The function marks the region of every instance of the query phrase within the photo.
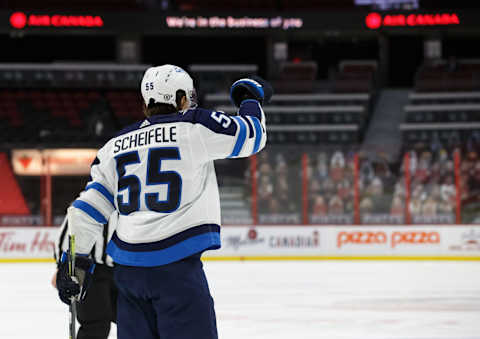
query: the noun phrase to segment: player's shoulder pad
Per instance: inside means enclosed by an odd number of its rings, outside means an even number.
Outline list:
[[[216,133],[231,135],[235,135],[237,130],[237,124],[232,121],[234,120],[223,112],[200,108],[196,108],[187,110],[183,115],[182,121],[191,123],[195,124],[199,124]]]

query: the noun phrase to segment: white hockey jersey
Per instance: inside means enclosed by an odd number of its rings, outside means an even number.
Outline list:
[[[77,253],[88,254],[108,218],[116,208],[119,213],[118,224],[106,251],[116,263],[131,266],[157,266],[167,264],[206,250],[220,248],[220,208],[219,195],[213,160],[225,158],[247,157],[258,152],[265,146],[266,140],[265,116],[259,103],[255,100],[244,100],[236,116],[228,116],[223,113],[197,108],[178,113],[150,117],[123,130],[100,149],[91,169],[91,179],[84,190],[68,210],[69,225],[76,236]]]

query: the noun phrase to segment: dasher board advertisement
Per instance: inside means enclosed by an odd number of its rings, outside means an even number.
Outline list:
[[[203,258],[207,260],[384,260],[480,260],[480,226],[459,226],[455,225],[443,226],[422,225],[410,226],[299,226],[226,226],[221,229],[222,246],[220,250],[204,252]],[[55,240],[58,235],[58,227],[1,227],[0,232],[0,262],[19,262],[52,261]]]
[[[220,250],[206,252],[205,257],[231,257],[267,259],[271,258],[278,259],[375,259],[381,260],[396,259],[420,260],[424,259],[439,260],[480,260],[480,226],[464,226],[456,225],[442,226],[428,225],[406,226],[302,226],[259,226],[255,227],[239,226],[231,226],[223,227],[221,231],[222,246]]]
[[[0,262],[20,261],[48,261],[53,260],[54,246],[55,240],[58,235],[58,227],[2,227],[0,230]]]

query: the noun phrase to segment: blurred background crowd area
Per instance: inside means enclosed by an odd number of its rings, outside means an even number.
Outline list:
[[[174,63],[189,71],[196,84],[198,105],[235,115],[228,93],[231,82],[256,73],[269,80],[275,89],[273,100],[265,107],[269,135],[266,149],[251,159],[216,161],[224,224],[435,224],[478,223],[480,178],[480,24],[477,20],[480,10],[473,1],[387,0],[296,1],[278,0],[244,1],[148,0],[56,1],[2,0],[0,4],[0,107],[0,168],[2,172],[0,202],[0,225],[30,225],[57,224],[62,220],[65,210],[88,180],[88,172],[58,170],[58,162],[71,167],[78,149],[97,149],[117,131],[143,117],[139,83],[147,66]],[[170,28],[167,17],[180,18],[266,18],[297,21],[297,28]],[[71,150],[72,156],[59,158],[52,174],[45,153],[57,149]],[[87,15],[101,18],[99,27],[87,28],[75,25]],[[373,12],[380,21],[380,27],[370,28],[368,18]],[[66,16],[63,26],[53,26],[53,16]],[[450,22],[427,21],[443,15],[454,19]],[[37,155],[41,157],[37,170],[31,170]],[[416,19],[415,24],[404,24],[412,14]],[[399,26],[394,28],[391,19],[396,17]]]
[[[480,159],[475,151],[463,151],[459,148],[450,153],[445,148],[435,149],[435,145],[417,144],[404,153],[402,158],[393,163],[385,154],[366,154],[356,149],[331,149],[305,152],[306,164],[302,171],[302,160],[300,155],[279,149],[268,149],[260,156],[256,171],[257,181],[258,208],[266,223],[284,222],[289,223],[336,224],[403,224],[407,223],[422,224],[455,224],[457,219],[457,207],[460,202],[460,218],[466,223],[478,223],[476,212],[477,198],[480,186]],[[454,152],[465,155],[456,170],[454,162]],[[247,172],[249,195],[253,185]],[[306,220],[302,216],[305,202],[308,213]],[[301,188],[306,181],[306,189]]]

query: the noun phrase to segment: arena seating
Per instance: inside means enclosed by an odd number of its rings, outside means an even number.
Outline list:
[[[444,122],[448,123],[461,122],[475,122],[480,120],[480,104],[435,104],[431,105],[409,105],[404,108],[407,114],[406,119],[407,122],[416,123],[425,123]]]
[[[430,92],[453,91],[472,91],[480,89],[480,60],[458,60],[452,59],[450,60],[437,60],[424,63],[419,69],[416,75],[415,84],[415,92]]]
[[[365,78],[372,80],[372,66],[368,64],[350,70],[346,66],[346,73],[359,74],[371,74],[367,77],[359,77],[361,85],[344,86],[343,89],[351,88],[352,93],[322,93],[314,91],[315,85],[316,67],[315,63],[284,63],[279,76],[273,83],[276,92],[270,103],[264,107],[269,127],[269,147],[258,156],[258,162],[255,170],[258,218],[256,222],[260,224],[298,224],[304,222],[302,199],[302,170],[313,174],[308,184],[307,211],[309,222],[321,224],[349,224],[354,221],[353,208],[353,194],[352,157],[368,124],[372,107],[372,85],[365,86]],[[204,106],[231,114],[235,114],[236,108],[232,106],[228,93],[207,93],[203,99]],[[235,206],[230,207],[222,206],[224,221],[231,224],[252,222],[249,205]],[[243,182],[237,183],[237,189],[243,187],[243,195],[249,202],[252,195],[251,176],[248,171]],[[224,186],[219,190],[223,201],[233,194],[235,185],[231,185],[225,194]],[[302,155],[307,154],[307,169],[302,168]],[[319,169],[325,167],[325,176],[320,176]],[[383,218],[382,223],[391,221]],[[313,151],[311,145],[317,145]],[[333,145],[326,149],[324,145]]]
[[[275,89],[276,93],[311,93],[315,91],[315,82],[317,74],[317,66],[316,62],[310,61],[304,62],[286,62],[280,63],[278,73],[276,77],[272,82],[272,84]]]
[[[258,66],[254,64],[192,64],[188,66],[188,70],[194,77],[195,87],[202,93],[215,93],[223,91],[231,85],[235,81],[243,77],[254,74],[257,74]]]
[[[304,148],[312,145],[335,144],[337,149],[327,152],[328,163],[333,162],[338,167],[337,160],[343,158],[343,169],[329,168],[335,186],[331,196],[324,196],[323,191],[312,191],[308,199],[310,220],[320,223],[348,223],[352,221],[352,196],[344,193],[352,188],[351,165],[353,150],[361,141],[363,132],[369,123],[373,95],[369,92],[355,91],[351,93],[334,93],[311,91],[315,86],[314,71],[315,67],[310,64],[302,76],[310,78],[309,89],[302,92],[300,87],[290,93],[276,92],[270,104],[265,106],[269,127],[269,148],[258,157],[257,194],[258,222],[263,224],[282,223],[302,223],[301,185],[302,175],[302,155],[306,152]],[[0,89],[0,115],[8,121],[2,126],[1,140],[4,144],[26,147],[59,147],[78,146],[99,147],[112,132],[143,118],[141,97],[136,82],[137,70],[131,70],[133,77],[128,77],[120,70],[114,75],[103,74],[102,79],[90,78],[90,72],[88,68],[74,76],[82,77],[92,87],[64,83],[68,76],[57,70],[48,70],[35,80],[35,76],[26,71],[20,72],[21,78],[4,77],[8,71],[0,73],[0,86],[7,89]],[[252,223],[251,206],[251,171],[249,162],[244,159],[233,161],[218,161],[216,165],[219,176],[220,190],[225,223]],[[196,75],[200,83],[200,94],[204,94],[199,100],[202,106],[234,113],[228,94],[223,91],[236,79],[257,72],[257,65],[191,65],[189,70]],[[318,149],[308,153],[313,172],[319,166]],[[318,194],[324,198],[332,216],[326,219],[322,214]],[[54,216],[61,214],[65,206],[54,202]],[[111,88],[113,79],[129,79],[116,87]],[[293,73],[296,66],[287,63],[285,69]],[[39,79],[46,82],[44,88],[35,85]],[[22,178],[21,187],[29,185],[27,178]],[[62,84],[61,90],[54,87],[57,81]],[[341,180],[337,180],[341,170],[345,173]],[[291,196],[297,197],[293,202],[285,198]],[[54,186],[65,185],[56,180]],[[98,134],[98,124],[104,127]],[[50,71],[52,80],[46,75]],[[344,206],[341,214],[339,205]],[[36,195],[30,199],[38,199]]]
[[[477,194],[477,154],[480,138],[480,85],[477,81],[480,70],[480,62],[473,60],[456,62],[441,60],[433,64],[429,63],[421,66],[417,74],[414,89],[409,95],[409,104],[404,107],[406,121],[398,127],[402,132],[404,155],[408,154],[411,159],[412,168],[410,209],[413,223],[455,223],[456,190],[455,181],[454,152],[459,151],[458,155],[461,162],[460,167],[464,179],[461,189],[461,203],[479,203],[471,197]],[[466,216],[465,222],[473,220],[473,216]]]
[[[345,60],[340,62],[339,67],[339,71],[334,79],[332,91],[339,93],[372,93],[375,89],[375,77],[377,66],[377,62],[373,60],[367,60],[363,61],[355,60]]]
[[[0,68],[0,87],[9,89],[0,90],[0,115],[9,123],[1,125],[2,139],[5,143],[45,145],[57,143],[91,145],[99,144],[115,131],[142,118],[142,101],[138,91],[138,78],[141,74],[141,66],[48,64],[42,65],[5,65]],[[357,87],[353,93],[322,93],[312,90],[315,86],[316,63],[308,62],[283,64],[283,72],[274,85],[276,93],[272,102],[266,109],[272,126],[270,142],[279,143],[339,142],[348,144],[360,142],[370,115],[371,93],[358,91],[369,87]],[[224,91],[234,80],[257,72],[257,65],[199,65],[188,67],[200,84],[200,105],[231,112],[233,107],[224,105],[230,101]],[[339,68],[345,73],[364,74],[372,71],[372,65],[368,63],[343,62]],[[309,83],[306,87],[298,83],[305,83],[307,77]],[[281,93],[290,88],[292,93]]]
[[[480,91],[470,91],[468,92],[430,92],[426,93],[420,92],[411,92],[409,95],[409,99],[411,104],[419,105],[426,104],[453,104],[464,103],[471,104],[480,103]]]
[[[138,89],[138,85],[142,78],[144,70],[150,65],[115,64],[111,63],[107,64],[61,63],[61,62],[56,63],[39,64],[4,63],[0,64],[0,88],[6,88],[10,89],[19,88],[41,88],[46,89],[50,88],[65,89]]]
[[[371,86],[351,86],[352,93],[335,93],[321,92],[316,89],[316,62],[288,62],[280,63],[278,75],[271,81],[275,90],[272,100],[265,108],[269,124],[269,142],[277,144],[291,144],[328,143],[357,144],[361,141],[370,117],[372,99]],[[200,99],[203,106],[233,114],[237,111],[231,104],[228,94],[223,91],[232,81],[257,71],[256,65],[192,65],[188,68],[198,76],[204,93],[206,87],[211,90]],[[373,61],[344,61],[340,63],[341,73],[350,74],[369,74],[369,79],[373,76],[376,65]]]
[[[409,144],[417,142],[428,142],[436,138],[445,143],[453,144],[467,141],[473,133],[480,130],[480,83],[476,80],[480,74],[480,62],[469,60],[471,61],[459,61],[455,63],[444,61],[439,61],[433,65],[427,64],[420,67],[416,79],[414,90],[409,96],[410,104],[404,107],[406,115],[405,123],[400,126],[405,142]]]
[[[43,142],[75,142],[92,137],[84,132],[88,129],[89,119],[93,114],[94,105],[99,102],[101,95],[98,91],[76,90],[64,91],[34,89],[36,90],[18,89],[20,90],[0,90],[0,116],[6,119],[8,123],[1,126],[2,136],[2,141],[6,143],[27,144],[37,144]]]
[[[125,90],[123,91],[109,91],[105,93],[105,96],[120,126],[126,126],[136,121],[141,120],[144,116],[142,109],[143,100],[137,91]]]

